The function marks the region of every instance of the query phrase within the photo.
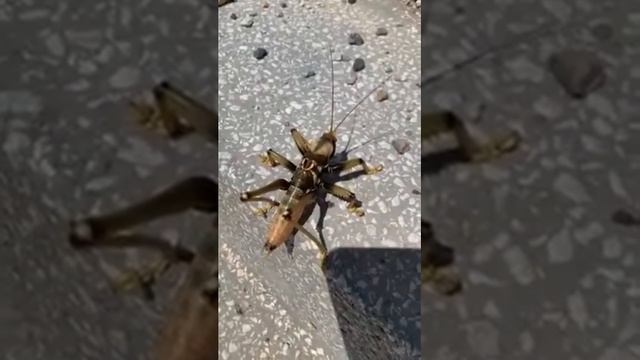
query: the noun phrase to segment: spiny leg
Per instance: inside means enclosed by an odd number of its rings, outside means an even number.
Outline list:
[[[521,136],[515,131],[511,131],[504,135],[496,136],[484,143],[478,143],[471,135],[461,119],[451,112],[440,112],[427,114],[422,116],[422,138],[427,139],[448,132],[453,133],[466,160],[470,162],[484,162],[494,160],[502,156],[515,150],[521,142]]]
[[[150,247],[160,251],[163,255],[163,259],[139,271],[132,271],[115,283],[117,288],[129,288],[133,282],[142,287],[149,285],[159,276],[167,270],[170,265],[178,261],[192,261],[193,253],[183,248],[173,246],[163,239],[141,234],[123,234],[122,231],[137,225],[151,221],[161,217],[176,214],[190,209],[194,209],[208,213],[217,211],[217,197],[218,191],[216,182],[204,177],[193,177],[176,184],[152,197],[122,209],[100,216],[92,216],[71,222],[69,241],[75,248],[98,247]]]
[[[197,101],[166,82],[162,82],[153,88],[154,103],[149,103],[142,101],[131,101],[130,105],[137,121],[143,126],[164,134],[173,139],[177,139],[195,131],[212,142],[217,143],[218,133],[218,117],[217,112],[211,110]]]
[[[158,218],[176,214],[192,209],[208,213],[217,212],[218,187],[216,182],[206,177],[191,177],[172,186],[147,199],[116,211],[98,216],[92,216],[71,222],[71,231],[69,240],[74,247],[78,247],[100,245],[100,242],[104,242],[107,236],[138,225],[152,221]]]
[[[271,209],[279,205],[279,203],[269,198],[264,197],[260,197],[260,195],[279,190],[287,190],[290,185],[289,181],[282,179],[278,179],[262,187],[255,190],[242,193],[240,199],[243,202],[267,202],[269,205],[265,207],[255,209],[254,212],[257,216],[265,217]]]
[[[334,173],[340,173],[353,168],[360,165],[362,168],[365,174],[372,175],[376,174],[384,170],[382,165],[373,166],[373,167],[367,165],[367,164],[363,159],[359,158],[355,158],[353,159],[349,159],[341,163],[336,164],[329,167],[328,171]]]
[[[330,194],[346,202],[347,202],[347,210],[355,215],[360,217],[364,215],[364,211],[361,207],[362,203],[358,200],[355,194],[349,190],[345,188],[335,184],[325,185],[325,190]]]
[[[326,267],[326,263],[327,255],[328,251],[324,242],[319,239],[309,231],[301,224],[295,224],[296,229],[301,232],[306,236],[317,246],[321,256],[321,267],[324,271]]]
[[[294,172],[297,168],[295,164],[282,155],[278,153],[271,149],[268,149],[266,153],[260,155],[260,159],[262,164],[268,167],[275,167],[279,165],[283,166],[291,172]]]

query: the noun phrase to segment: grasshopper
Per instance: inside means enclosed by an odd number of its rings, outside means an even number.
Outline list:
[[[428,141],[437,136],[447,133],[453,134],[458,144],[457,149],[440,153],[442,160],[449,162],[478,163],[490,161],[512,152],[519,146],[521,139],[519,133],[512,131],[500,136],[495,137],[483,143],[473,138],[465,125],[460,118],[453,113],[448,111],[428,113],[423,112],[421,119],[421,139]],[[422,282],[430,285],[439,293],[450,295],[456,294],[462,290],[462,282],[458,273],[453,269],[454,257],[453,249],[440,243],[435,236],[431,223],[423,218],[421,229],[421,241],[422,249],[421,254]],[[436,156],[428,155],[422,158],[423,167],[431,165],[424,163],[435,160]]]
[[[377,174],[383,170],[383,165],[369,166],[362,158],[354,158],[334,163],[337,139],[337,130],[359,105],[363,103],[372,93],[383,85],[386,80],[382,82],[361,99],[340,121],[334,128],[334,77],[332,52],[330,50],[331,74],[331,114],[329,130],[321,135],[317,141],[308,141],[296,127],[290,130],[294,143],[303,157],[297,166],[284,156],[271,149],[260,156],[261,163],[267,167],[283,166],[292,173],[291,180],[278,179],[260,188],[242,193],[239,199],[243,202],[265,202],[269,205],[253,210],[257,215],[266,218],[270,209],[277,208],[266,237],[264,248],[267,254],[272,252],[290,238],[297,230],[301,232],[314,242],[320,251],[322,268],[324,268],[327,252],[326,244],[303,227],[301,220],[306,212],[313,209],[317,201],[318,190],[322,189],[333,196],[347,203],[346,207],[349,212],[357,216],[363,216],[362,203],[352,191],[328,181],[327,177],[331,174],[340,174],[361,165],[363,173],[369,175]],[[278,202],[263,195],[277,190],[286,191]]]
[[[157,250],[163,255],[161,260],[143,268],[126,273],[114,284],[118,290],[140,287],[149,291],[155,280],[177,262],[189,263],[189,270],[174,299],[166,323],[154,345],[152,358],[159,360],[208,360],[217,358],[218,316],[218,283],[217,236],[218,186],[216,182],[207,177],[192,177],[177,183],[146,199],[122,209],[98,216],[91,216],[71,221],[69,241],[76,250],[97,247],[143,247]],[[167,135],[171,139],[176,139],[195,131],[217,145],[217,112],[211,110],[164,81],[153,88],[154,102],[132,101],[130,105],[139,123]],[[126,232],[130,228],[159,218],[184,212],[191,209],[213,215],[211,230],[195,252],[183,247],[171,245],[169,241],[150,235]]]

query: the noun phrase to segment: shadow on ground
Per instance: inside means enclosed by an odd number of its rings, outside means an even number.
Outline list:
[[[419,279],[420,249],[382,248],[340,248],[330,252],[328,260],[327,283],[349,359],[369,359],[373,358],[396,359],[420,358],[420,292]]]

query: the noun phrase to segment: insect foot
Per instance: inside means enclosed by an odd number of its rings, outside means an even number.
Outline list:
[[[130,270],[124,273],[112,283],[112,288],[117,292],[130,291],[136,289],[141,289],[145,292],[145,297],[150,300],[154,297],[151,288],[162,275],[171,267],[172,263],[169,259],[163,258],[143,268]]]
[[[259,155],[261,164],[266,167],[275,167],[279,165],[279,162],[278,164],[277,160],[270,156],[269,155],[268,153],[264,153]]]
[[[263,218],[267,218],[268,213],[272,208],[274,206],[266,206],[268,207],[263,207],[254,209],[253,211],[256,216]]]
[[[472,161],[477,162],[484,162],[491,161],[516,150],[519,146],[522,140],[521,135],[516,131],[512,131],[503,136],[496,138],[483,145],[479,152],[474,155]]]
[[[69,242],[73,247],[78,249],[88,247],[94,244],[95,240],[95,236],[93,228],[89,222],[85,220],[74,220],[69,223]]]
[[[320,255],[320,266],[323,273],[326,272],[328,265],[328,254],[325,252],[321,252]]]
[[[351,202],[347,204],[347,211],[359,217],[361,217],[365,215],[365,211],[361,208],[361,203],[358,201],[354,201],[356,202]]]
[[[381,164],[373,167],[368,167],[366,171],[366,174],[370,175],[374,175],[379,173],[383,171],[384,169],[383,165]]]
[[[432,268],[426,271],[423,268],[423,274],[426,274],[422,280],[431,284],[432,288],[438,293],[449,296],[457,294],[461,292],[463,288],[462,282],[458,273],[451,268]]]

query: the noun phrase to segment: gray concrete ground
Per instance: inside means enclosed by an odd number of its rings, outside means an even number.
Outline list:
[[[419,23],[400,2],[358,1],[354,6],[341,1],[272,1],[267,9],[258,0],[237,2],[220,9],[219,55],[220,107],[220,359],[306,359],[313,358],[346,359],[373,358],[396,359],[419,358],[419,195],[419,145],[415,140],[419,131]],[[268,223],[251,213],[251,207],[239,201],[240,193],[290,175],[283,168],[267,169],[259,165],[258,155],[271,147],[297,163],[300,157],[288,132],[295,126],[311,139],[329,129],[331,85],[329,47],[335,51],[335,62],[335,90],[336,118],[340,119],[358,100],[390,74],[393,78],[383,86],[391,98],[381,103],[369,98],[339,130],[338,152],[371,141],[354,149],[349,157],[362,157],[372,164],[384,164],[386,171],[374,176],[362,176],[340,183],[355,192],[362,201],[367,214],[361,219],[348,214],[343,201],[326,197],[334,206],[327,210],[322,229],[330,253],[328,277],[321,272],[315,246],[301,234],[296,236],[290,258],[284,246],[267,257],[261,255]],[[366,65],[354,85],[346,85],[353,60],[362,56]],[[409,140],[411,149],[402,156],[390,144],[395,139]],[[362,46],[348,45],[349,32],[358,32],[365,39]],[[317,207],[306,226],[314,232],[319,214]],[[260,46],[269,53],[261,60],[255,59],[253,52]],[[387,36],[376,36],[379,26],[387,29]]]
[[[66,243],[67,221],[77,215],[111,210],[149,195],[154,191],[192,174],[214,174],[217,168],[216,147],[208,147],[198,138],[175,144],[137,127],[127,115],[126,99],[149,90],[158,80],[165,79],[211,105],[216,103],[216,10],[200,1],[133,2],[123,1],[63,1],[59,2],[3,1],[0,5],[0,142],[0,265],[0,358],[10,360],[143,359],[161,322],[160,316],[180,271],[171,272],[161,283],[156,304],[145,303],[137,294],[119,295],[111,292],[108,280],[126,266],[134,266],[152,255],[135,251],[76,252]],[[206,219],[186,216],[150,228],[188,244],[199,237]]]
[[[640,5],[636,2],[602,1],[512,1],[454,2],[437,0],[425,3],[426,35],[423,39],[423,71],[432,75],[454,64],[539,26],[545,31],[492,56],[488,56],[423,88],[423,110],[447,108],[473,120],[481,104],[486,106],[481,122],[470,122],[487,134],[514,127],[524,134],[524,145],[519,151],[495,163],[479,166],[458,165],[423,180],[422,213],[431,219],[440,240],[455,247],[466,288],[463,294],[453,299],[441,298],[422,288],[422,350],[424,359],[640,359],[639,228],[625,228],[611,222],[611,213],[620,207],[638,210],[639,128],[637,121],[640,74],[638,48],[640,37]],[[547,60],[553,52],[567,48],[594,50],[606,67],[607,83],[583,100],[570,99],[547,70]]]

